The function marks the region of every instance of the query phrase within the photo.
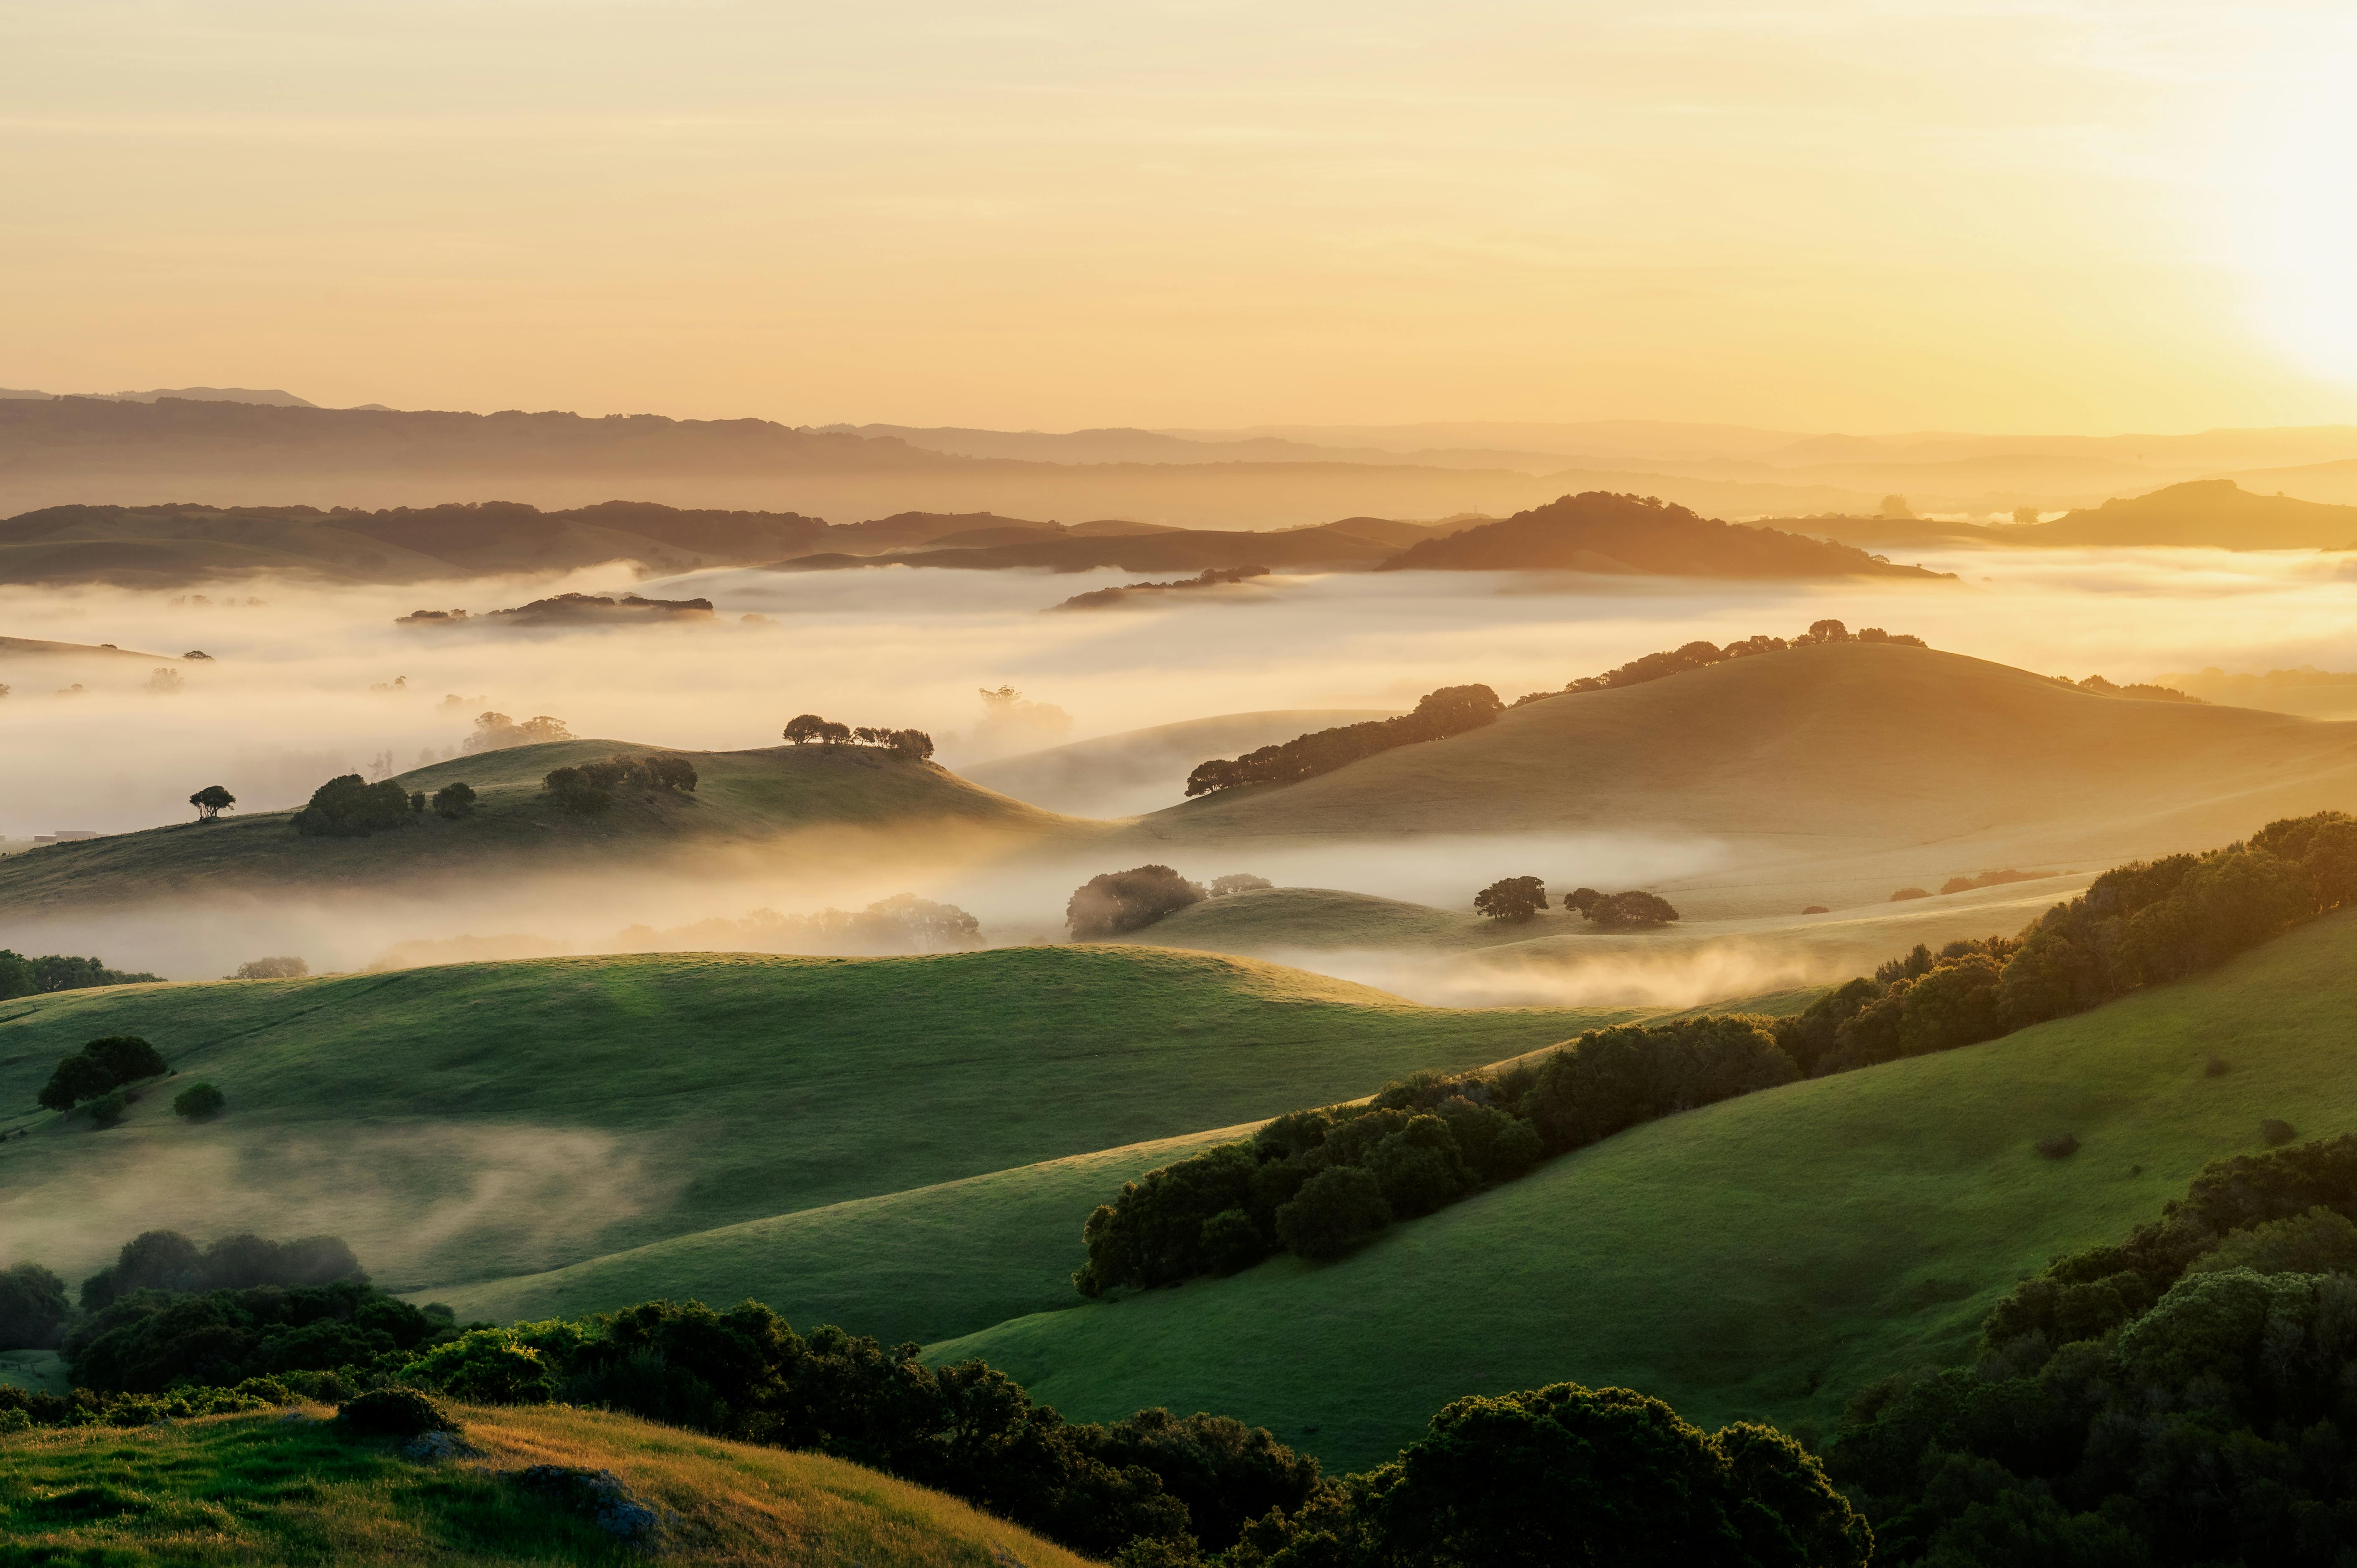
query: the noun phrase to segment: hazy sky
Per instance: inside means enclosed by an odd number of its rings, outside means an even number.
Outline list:
[[[1815,428],[2155,429],[2357,419],[2357,305],[2343,283],[2357,224],[2352,7],[2104,0],[1789,0],[1783,5],[1491,0],[798,5],[715,0],[0,0],[0,385],[82,391],[199,383],[283,386],[322,402],[1037,426],[1654,416]]]

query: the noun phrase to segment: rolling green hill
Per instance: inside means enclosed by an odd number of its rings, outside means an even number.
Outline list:
[[[1739,1416],[1826,1423],[1856,1388],[1888,1373],[1965,1357],[1987,1306],[2054,1254],[2116,1238],[2154,1215],[2209,1160],[2261,1147],[2261,1121],[2280,1117],[2308,1138],[2357,1130],[2357,1086],[2346,1022],[2357,1002],[2357,912],[2309,925],[2201,979],[2158,989],[1987,1044],[1784,1087],[1646,1124],[1546,1165],[1532,1176],[1384,1234],[1348,1260],[1321,1269],[1283,1257],[1232,1277],[1030,1316],[930,1348],[931,1359],[987,1359],[1074,1419],[1097,1419],[1149,1403],[1229,1412],[1348,1468],[1383,1458],[1448,1398],[1567,1380],[1641,1388],[1706,1427]],[[2069,1159],[2041,1158],[2036,1141],[2068,1131],[2082,1145]]]
[[[1206,757],[1239,754],[1318,729],[1392,716],[1384,710],[1280,710],[1220,715],[1114,734],[961,768],[963,776],[983,786],[1048,809],[1092,817],[1117,817],[1162,807],[1182,799],[1187,774]]]
[[[1132,947],[1052,947],[897,959],[813,959],[750,954],[651,955],[454,965],[370,975],[115,987],[26,999],[0,1007],[1,1104],[0,1211],[17,1251],[77,1279],[138,1230],[164,1224],[205,1236],[237,1228],[344,1233],[386,1287],[428,1293],[569,1265],[651,1242],[1096,1154],[1361,1094],[1407,1069],[1470,1067],[1535,1048],[1626,1011],[1426,1009],[1371,989],[1246,960]],[[964,1278],[952,1259],[920,1259],[935,1302],[1034,1300],[1032,1279],[1063,1285],[1092,1197],[1077,1176],[1062,1182],[1016,1176],[999,1185],[1022,1211],[1005,1222],[1036,1248],[989,1277]],[[57,1060],[91,1038],[117,1032],[149,1037],[178,1071],[111,1131],[32,1110],[35,1093]],[[534,1299],[610,1305],[654,1293],[662,1265],[622,1262],[588,1283]],[[220,1086],[230,1106],[219,1121],[192,1125],[171,1115],[168,1090],[199,1078]],[[804,1258],[893,1212],[889,1206],[798,1221]],[[878,1288],[848,1267],[843,1297],[791,1296],[809,1314],[859,1322]],[[780,1278],[759,1229],[737,1237],[748,1260],[730,1298]],[[921,1321],[915,1293],[901,1306],[909,1332],[939,1337]]]
[[[138,1564],[606,1564],[643,1560],[583,1516],[518,1487],[511,1473],[536,1464],[613,1472],[635,1500],[669,1517],[659,1556],[665,1563],[733,1565],[861,1564],[867,1568],[1082,1568],[1087,1560],[957,1499],[835,1458],[726,1442],[617,1414],[568,1408],[457,1408],[475,1456],[428,1465],[397,1456],[390,1442],[341,1440],[317,1406],[290,1420],[274,1412],[204,1418],[125,1430],[97,1426],[0,1434],[0,1537],[12,1562]]]
[[[2227,842],[2266,820],[2357,801],[2357,726],[2226,707],[2126,700],[2065,688],[2029,671],[1923,648],[1854,643],[1806,647],[1729,661],[1630,687],[1555,696],[1509,710],[1491,725],[1442,740],[1402,746],[1295,784],[1248,786],[1154,813],[1128,831],[1139,848],[1382,834],[1577,832],[1706,835],[1725,844],[1769,910],[1830,899],[1794,897],[1836,860],[1913,853],[1952,869],[2107,861]],[[1894,866],[1877,865],[1875,880],[1887,891]]]
[[[809,830],[853,830],[860,854],[888,858],[896,853],[889,831],[937,826],[925,852],[952,853],[979,839],[1001,845],[1078,838],[1102,830],[983,789],[938,767],[864,746],[786,746],[742,751],[688,753],[702,779],[694,793],[619,798],[608,812],[571,818],[552,808],[539,783],[549,770],[647,747],[620,740],[586,739],[517,746],[444,762],[396,776],[404,789],[428,792],[464,780],[479,793],[475,813],[454,822],[426,812],[410,827],[356,839],[305,838],[291,831],[287,811],[230,815],[210,825],[191,822],[45,848],[0,864],[0,912],[14,914],[260,887],[347,887],[512,875],[520,871],[598,873],[621,860],[771,854],[782,858],[821,853]]]

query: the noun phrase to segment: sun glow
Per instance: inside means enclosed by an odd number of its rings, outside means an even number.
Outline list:
[[[2345,48],[2330,54],[2334,70],[2319,73],[2316,58],[2306,60],[2290,92],[2258,114],[2257,133],[2244,142],[2244,151],[2225,172],[2237,194],[2235,225],[2256,323],[2283,352],[2310,371],[2338,382],[2357,383],[2357,103],[2345,88],[2351,54]]]

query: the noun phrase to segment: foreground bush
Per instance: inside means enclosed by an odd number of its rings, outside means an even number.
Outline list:
[[[340,1404],[335,1418],[338,1427],[360,1436],[411,1437],[435,1432],[461,1431],[461,1423],[430,1398],[410,1388],[390,1388],[363,1393]]]

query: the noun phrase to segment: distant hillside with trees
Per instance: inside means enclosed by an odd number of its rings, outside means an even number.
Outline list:
[[[1544,569],[1738,579],[1806,579],[1850,576],[1894,577],[1925,581],[1952,579],[1952,575],[1892,564],[1860,549],[1766,528],[1717,521],[1653,498],[1590,490],[1407,548],[1381,565],[1378,570],[1502,571]]]

